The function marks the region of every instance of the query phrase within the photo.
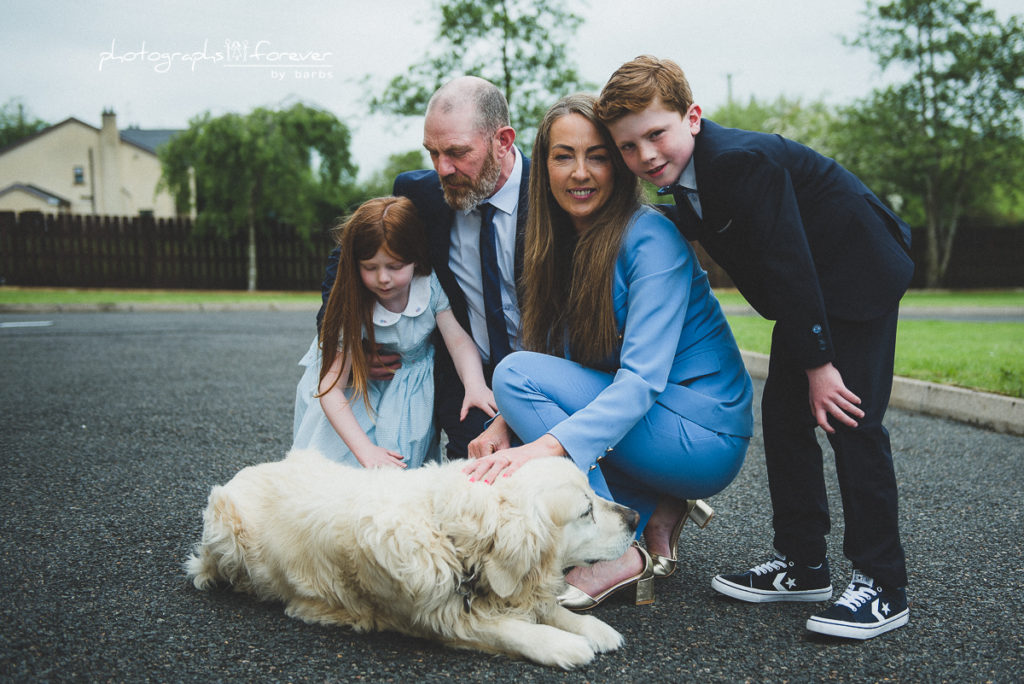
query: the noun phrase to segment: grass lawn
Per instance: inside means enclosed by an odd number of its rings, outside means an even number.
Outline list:
[[[1024,398],[1024,323],[967,323],[923,320],[902,320],[899,325],[896,356],[896,373],[901,376],[982,390]],[[0,305],[47,304],[51,305],[156,304],[176,305],[195,304],[219,305],[241,303],[277,305],[306,304],[316,308],[320,300],[319,292],[270,292],[166,290],[139,290],[32,288],[1,286]],[[954,292],[938,291],[909,292],[903,299],[901,306],[922,308],[931,307],[979,308],[1024,307],[1024,290]],[[765,353],[769,351],[772,323],[755,316],[730,315],[729,320],[740,347],[750,351]],[[715,291],[723,306],[742,306],[746,302],[736,291]]]
[[[926,308],[993,308],[1016,307],[1024,308],[1024,289],[1018,290],[974,290],[954,292],[950,291],[911,291],[905,294],[901,301],[901,307]],[[715,294],[723,306],[742,306],[747,304],[745,300],[736,290],[715,290]],[[2,290],[0,290],[0,301],[2,301]]]
[[[25,288],[0,286],[0,305],[65,305],[141,304],[154,303],[170,305],[203,304],[211,305],[243,303],[283,304],[308,302],[312,306],[319,306],[320,293],[311,291],[289,292],[239,291],[110,289],[74,288]]]
[[[967,323],[925,320],[901,320],[898,327],[895,363],[895,374],[905,377],[997,393],[1017,397],[1024,397],[1024,323],[1004,322],[982,323]],[[727,317],[741,349],[768,354],[773,323],[755,316],[733,316]]]

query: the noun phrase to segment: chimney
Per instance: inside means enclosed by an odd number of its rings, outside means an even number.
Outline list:
[[[98,213],[109,215],[118,215],[124,213],[121,183],[120,152],[120,138],[116,121],[116,113],[112,110],[104,109],[102,113],[102,125],[99,138],[99,152],[98,156],[99,166],[99,186],[98,190],[99,198],[97,209]]]
[[[104,136],[108,136],[112,133],[116,136],[117,132],[116,113],[110,109],[104,109],[102,113],[102,126],[101,131]]]

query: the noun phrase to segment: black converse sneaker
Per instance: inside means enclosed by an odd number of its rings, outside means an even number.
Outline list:
[[[892,589],[884,588],[856,569],[850,584],[839,599],[827,610],[808,619],[806,628],[814,632],[834,636],[856,639],[868,639],[908,624],[909,612],[905,588]]]
[[[712,581],[712,588],[719,592],[736,599],[751,602],[796,601],[811,602],[828,600],[832,595],[832,591],[827,560],[815,568],[797,565],[776,551],[774,559],[753,568],[742,574],[717,575]]]

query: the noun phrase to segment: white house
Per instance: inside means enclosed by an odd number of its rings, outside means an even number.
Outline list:
[[[143,213],[159,217],[173,217],[177,215],[171,195],[165,191],[156,191],[162,169],[156,153],[157,147],[171,138],[178,131],[129,128],[119,132],[114,111],[103,111],[101,128],[97,128],[72,117],[12,144],[0,150],[0,211],[35,211],[127,216]]]

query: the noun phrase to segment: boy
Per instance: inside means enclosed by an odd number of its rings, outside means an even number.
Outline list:
[[[618,68],[603,89],[596,108],[631,171],[677,198],[669,213],[687,239],[697,240],[729,275],[750,304],[765,318],[775,320],[768,374],[762,398],[762,426],[773,517],[775,557],[745,573],[717,575],[711,586],[728,596],[751,602],[828,600],[832,595],[824,538],[830,528],[821,454],[814,431],[816,425],[825,430],[834,451],[845,516],[844,554],[854,563],[853,581],[835,604],[806,621],[809,631],[864,640],[908,623],[906,560],[899,540],[897,490],[888,434],[882,423],[891,390],[898,304],[912,277],[909,227],[891,212],[855,176],[830,159],[783,137],[725,128],[703,119],[682,70],[674,62],[642,56]]]

